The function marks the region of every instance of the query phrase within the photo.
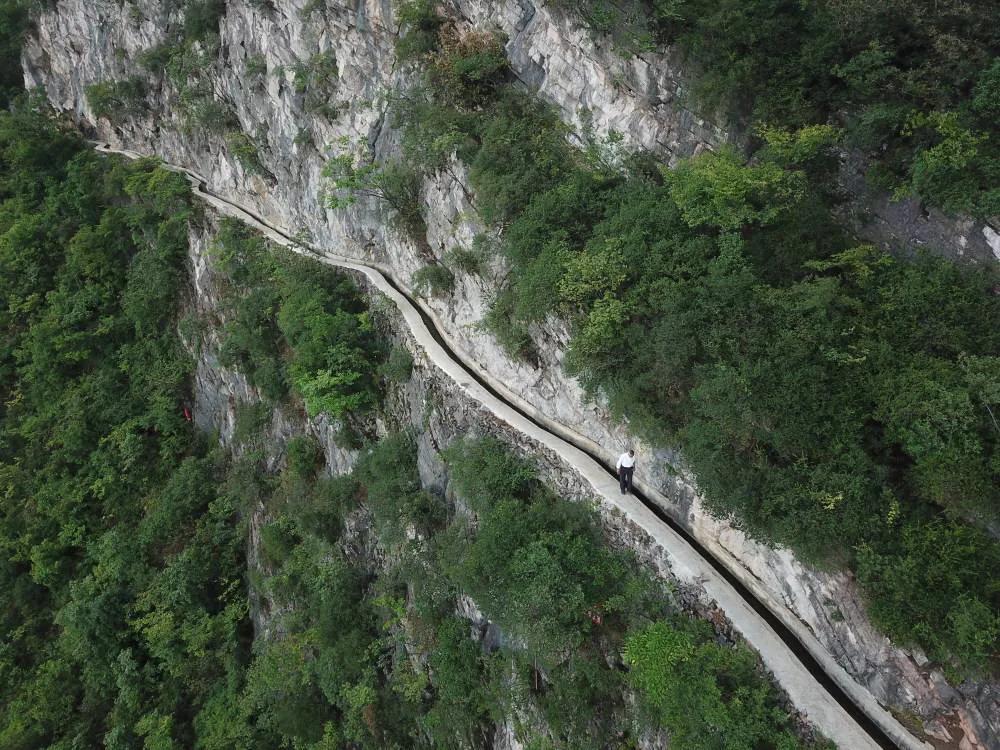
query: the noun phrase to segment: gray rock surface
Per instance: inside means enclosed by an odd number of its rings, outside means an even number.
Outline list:
[[[394,60],[395,23],[388,3],[371,0],[302,16],[305,0],[276,0],[273,12],[263,12],[240,0],[229,2],[221,27],[221,52],[206,72],[217,98],[229,103],[244,131],[255,136],[265,175],[249,173],[227,149],[222,138],[186,132],[172,85],[152,76],[144,114],[113,124],[95,116],[84,97],[87,84],[134,75],[137,55],[163,41],[166,27],[180,20],[156,0],[122,4],[106,0],[61,0],[39,20],[23,56],[27,84],[44,85],[50,100],[86,128],[111,142],[193,167],[220,193],[231,195],[277,224],[307,232],[317,244],[341,254],[384,263],[406,284],[427,260],[427,251],[396,232],[383,205],[364,200],[346,210],[330,211],[322,203],[324,157],[343,140],[389,157],[398,142],[382,113],[382,91],[403,84],[411,75]],[[642,458],[637,479],[668,497],[667,510],[710,548],[731,562],[747,583],[787,617],[803,624],[876,700],[917,721],[932,740],[944,746],[1000,748],[1000,699],[996,685],[952,686],[919,655],[890,643],[872,628],[851,577],[808,569],[788,551],[761,546],[703,511],[694,480],[674,453],[642,445],[562,372],[561,359],[569,333],[555,320],[534,331],[543,359],[534,365],[510,359],[478,326],[491,294],[489,280],[460,277],[451,297],[429,301],[455,341],[513,393],[615,456],[625,445],[636,445]],[[453,8],[468,24],[497,26],[509,36],[507,51],[521,79],[559,107],[567,121],[580,126],[586,107],[597,134],[619,129],[630,145],[654,149],[671,160],[726,141],[726,133],[685,109],[682,77],[668,54],[624,60],[563,15],[525,0],[459,0]],[[429,251],[439,259],[451,248],[466,246],[481,227],[468,197],[461,168],[457,166],[426,181],[423,193]],[[930,216],[926,232],[906,207],[880,205],[877,200],[863,203],[883,237],[949,243],[972,258],[992,258],[1000,239],[994,230],[972,221],[954,226]],[[290,81],[289,67],[319,52],[333,52],[340,72],[334,99],[341,105],[335,118],[310,112]],[[252,394],[236,374],[223,375],[208,354],[199,367],[199,413],[221,415],[213,423],[224,437],[232,433],[236,403]],[[262,79],[247,68],[256,55],[266,60],[267,73]]]

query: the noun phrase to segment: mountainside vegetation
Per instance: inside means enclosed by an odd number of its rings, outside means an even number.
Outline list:
[[[385,397],[414,374],[413,356],[388,341],[377,310],[345,274],[275,247],[234,221],[221,220],[208,258],[220,305],[204,318],[193,310],[187,261],[189,230],[211,226],[184,179],[155,163],[98,156],[75,131],[20,89],[19,52],[30,0],[0,0],[0,685],[0,748],[489,748],[498,731],[510,731],[531,750],[633,749],[652,736],[682,750],[827,748],[778,692],[758,659],[710,610],[699,620],[633,554],[609,543],[596,508],[564,498],[499,440],[473,435],[440,450],[449,491],[425,490],[417,468],[417,425],[398,425],[383,409]],[[515,82],[499,35],[455,27],[431,0],[407,0],[400,10],[399,56],[425,73],[414,90],[388,95],[403,140],[399,159],[382,164],[344,153],[328,161],[328,206],[340,209],[359,195],[383,199],[428,257],[422,177],[464,162],[475,208],[490,230],[413,276],[422,294],[447,297],[461,275],[504,267],[485,325],[513,355],[537,362],[537,330],[558,318],[572,329],[565,367],[635,433],[658,446],[679,448],[711,511],[766,543],[791,546],[806,562],[856,577],[876,623],[899,644],[918,647],[953,681],[998,674],[1000,647],[1000,280],[995,272],[922,254],[903,260],[852,239],[837,221],[839,150],[856,147],[870,160],[872,184],[953,212],[989,218],[1000,212],[1000,74],[996,10],[954,0],[892,0],[888,3],[654,0],[637,23],[603,0],[564,3],[601,31],[627,29],[629,46],[673,44],[698,70],[697,102],[726,112],[750,136],[751,156],[724,148],[667,168],[651,155],[626,152],[618,136],[576,138],[555,112]],[[165,75],[176,91],[185,129],[214,133],[247,172],[267,176],[255,133],[243,132],[231,103],[216,94],[211,66],[228,64],[217,35],[227,0],[173,0],[180,24],[136,61],[143,70],[86,88],[92,112],[115,121],[147,113],[154,76]],[[227,450],[193,425],[195,354],[206,345],[251,385]],[[312,116],[337,118],[338,60],[324,52],[278,69]],[[354,470],[333,477],[320,445],[300,427],[321,414],[335,428],[337,449],[358,452]],[[246,64],[263,78],[267,59]]]
[[[824,124],[762,131],[763,147],[749,164],[730,150],[702,154],[669,171],[644,154],[627,154],[614,137],[573,148],[556,113],[513,86],[506,61],[492,53],[498,42],[488,34],[469,32],[460,43],[431,5],[417,0],[402,14],[407,32],[400,49],[426,66],[426,84],[394,101],[404,134],[401,168],[427,172],[446,167],[453,152],[467,165],[478,213],[498,231],[499,241],[481,238],[480,249],[496,246],[510,268],[486,322],[510,351],[533,358],[528,326],[558,315],[574,324],[567,367],[639,433],[662,445],[680,445],[710,508],[762,540],[790,545],[816,564],[852,567],[864,587],[877,622],[899,641],[920,645],[933,659],[968,671],[989,669],[1000,645],[1000,546],[985,530],[1000,513],[1000,303],[995,272],[923,255],[907,262],[851,240],[833,219],[836,129]]]
[[[270,402],[279,403],[293,391],[301,396],[311,417],[323,412],[338,418],[371,410],[381,398],[378,371],[387,356],[383,341],[375,335],[368,311],[354,284],[348,278],[313,260],[286,253],[276,254],[272,245],[234,220],[224,220],[216,239],[214,259],[224,281],[221,363],[239,368]]]
[[[23,91],[23,77],[19,62],[20,53],[24,35],[27,30],[29,17],[27,3],[23,0],[0,0],[0,109],[5,109],[10,101]]]
[[[803,741],[748,648],[721,641],[708,624],[680,613],[668,592],[627,554],[607,548],[592,508],[560,499],[537,480],[534,471],[496,440],[468,440],[452,444],[444,458],[463,506],[450,506],[421,488],[412,437],[398,433],[369,448],[351,475],[329,478],[318,476],[317,446],[301,439],[290,447],[288,467],[278,479],[257,479],[271,520],[261,531],[267,574],[259,586],[283,614],[270,626],[274,635],[258,641],[247,679],[246,699],[225,722],[231,745],[376,748],[441,747],[490,747],[497,725],[505,723],[532,750],[634,747],[636,737],[666,727],[675,748],[764,748],[827,747],[823,740]],[[386,554],[384,569],[376,570],[355,552],[367,546],[356,530],[368,528]],[[457,614],[471,599],[492,625],[493,636],[483,645],[469,637],[484,628]],[[697,679],[698,701],[689,702],[692,679]],[[618,669],[623,651],[631,670]],[[687,703],[683,716],[671,706]]]
[[[652,0],[648,3],[621,4],[600,0],[561,0],[558,4],[580,15],[597,31],[615,36],[629,53],[672,44],[688,63],[694,88],[693,109],[719,114],[750,134],[754,146],[764,144],[759,130],[769,127],[796,128],[832,124],[845,129],[844,144],[860,150],[870,162],[869,175],[871,186],[892,191],[898,197],[913,195],[950,213],[967,213],[983,218],[1000,216],[1000,10],[995,3],[977,3],[966,0],[895,0],[873,3],[860,0],[817,0],[799,3],[782,0]]]
[[[198,437],[184,416],[192,364],[175,331],[185,274],[188,222],[195,215],[186,180],[147,161],[129,163],[105,159],[36,110],[24,105],[0,116],[0,282],[2,345],[0,352],[0,611],[4,636],[0,659],[0,747],[107,747],[164,746],[164,737],[191,746],[191,721],[239,663],[249,636],[243,576],[243,536],[237,519],[236,498],[225,488],[223,459]]]
[[[749,649],[680,610],[672,592],[627,553],[607,546],[593,507],[561,499],[498,441],[457,441],[444,455],[458,504],[421,488],[412,435],[354,435],[365,447],[353,473],[329,477],[318,444],[309,436],[276,437],[271,426],[275,409],[301,421],[308,410],[360,425],[379,406],[385,384],[408,379],[413,361],[382,342],[354,285],[330,268],[280,251],[232,222],[223,221],[211,252],[212,276],[223,294],[217,316],[185,314],[188,224],[205,222],[184,178],[148,160],[130,162],[98,155],[44,112],[22,102],[0,117],[0,296],[4,301],[0,358],[0,615],[2,619],[0,745],[6,748],[339,748],[484,747],[504,721],[533,749],[632,747],[639,734],[669,730],[674,748],[825,747],[790,712]],[[222,359],[251,379],[262,400],[240,406],[231,456],[190,422],[194,361],[189,349],[205,345],[214,325]],[[491,639],[464,615],[471,601],[491,624]],[[697,683],[698,701],[677,712]],[[253,607],[265,628],[254,636]],[[258,541],[247,547],[254,522]]]

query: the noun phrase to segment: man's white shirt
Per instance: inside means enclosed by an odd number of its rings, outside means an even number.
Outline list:
[[[618,458],[617,465],[617,469],[628,468],[634,467],[635,461],[635,457],[629,455],[626,451]]]

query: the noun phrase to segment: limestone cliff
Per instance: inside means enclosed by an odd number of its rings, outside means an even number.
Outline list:
[[[426,181],[422,193],[427,243],[414,243],[392,228],[384,206],[367,200],[336,212],[324,207],[322,170],[330,147],[343,141],[365,144],[377,157],[391,155],[399,139],[384,114],[384,91],[404,87],[413,74],[395,61],[396,24],[389,1],[369,0],[353,5],[286,0],[269,3],[232,0],[221,20],[219,50],[212,50],[201,75],[254,145],[257,168],[250,168],[226,139],[185,127],[177,87],[157,71],[146,72],[138,66],[139,55],[164,41],[167,30],[183,22],[181,11],[166,1],[60,0],[39,19],[23,56],[27,85],[44,86],[50,101],[102,139],[196,169],[218,193],[234,196],[275,223],[307,234],[316,245],[341,254],[385,263],[404,284],[430,259],[469,242],[481,229],[459,165]],[[680,456],[639,445],[641,454],[656,457],[642,463],[638,478],[667,497],[667,510],[713,552],[730,560],[745,581],[787,619],[805,626],[858,683],[941,746],[1000,748],[1000,688],[986,684],[952,685],[919,654],[896,646],[873,630],[851,577],[809,569],[786,550],[766,548],[703,511],[693,479],[685,474]],[[628,145],[650,149],[668,160],[715,146],[728,138],[726,132],[685,108],[683,76],[670,55],[651,54],[625,59],[569,18],[530,0],[458,0],[450,10],[464,24],[499,27],[508,36],[507,53],[520,80],[557,106],[567,121],[579,127],[585,114],[599,134],[614,129],[624,134]],[[561,370],[568,332],[556,321],[534,331],[542,358],[533,364],[512,359],[478,325],[491,295],[490,279],[459,276],[451,296],[428,300],[457,343],[520,398],[613,454],[636,441]],[[940,244],[953,253],[986,260],[1000,250],[1000,237],[987,226],[922,216],[916,207],[857,201],[854,214],[871,218],[865,225],[875,238]],[[235,403],[249,388],[238,376],[222,375],[207,353],[198,367],[202,412],[226,435],[232,428]],[[136,75],[149,80],[143,106],[113,123],[94,114],[84,93],[87,85]],[[315,109],[295,84],[295,66],[321,53],[334,56],[338,76],[328,95],[335,106]],[[425,433],[422,455],[426,481],[435,481],[432,441],[470,429],[471,407],[453,399],[430,417],[441,423]],[[397,412],[420,424],[426,400],[445,397],[454,385],[430,373],[424,383],[400,394]],[[326,441],[330,464],[348,466],[352,457]],[[316,421],[307,428],[318,433],[333,428]],[[852,169],[845,163],[845,181],[851,182]]]

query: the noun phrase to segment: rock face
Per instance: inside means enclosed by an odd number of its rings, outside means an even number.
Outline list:
[[[618,511],[600,502],[587,481],[558,457],[493,415],[429,360],[392,307],[357,274],[356,279],[394,335],[394,344],[406,348],[414,358],[411,375],[405,383],[391,386],[374,429],[382,435],[406,429],[414,436],[417,449],[417,466],[423,487],[456,507],[459,512],[471,513],[452,489],[441,450],[461,436],[491,436],[501,440],[535,465],[541,478],[564,498],[596,505],[608,543],[634,551],[640,560],[669,582],[675,601],[698,615],[718,614],[697,590],[673,578],[666,552]],[[200,320],[197,337],[185,342],[196,358],[194,419],[203,430],[217,434],[220,443],[235,454],[241,450],[236,424],[242,409],[264,402],[261,396],[240,372],[219,362],[220,330],[225,321],[219,302],[220,280],[211,268],[208,252],[217,229],[216,217],[211,212],[188,233],[194,292],[189,304]],[[324,414],[313,418],[286,405],[267,414],[261,444],[269,471],[281,469],[288,440],[301,435],[313,436],[325,455],[325,471],[334,476],[350,472],[358,459],[358,451],[344,449],[338,442],[338,432]],[[345,541],[359,564],[375,572],[381,568],[385,556],[371,533],[369,514],[362,506],[346,520]],[[473,637],[487,650],[520,646],[488,619],[470,597],[462,595],[457,602],[457,614],[470,620]],[[281,606],[251,586],[249,591],[255,638],[270,638],[281,634]],[[250,570],[268,572],[260,552],[260,531],[270,520],[269,509],[261,502],[253,510],[248,525],[247,563]],[[492,733],[493,750],[521,750],[523,746],[511,716],[497,724]],[[641,739],[642,750],[661,750],[667,746],[662,732]],[[410,656],[418,660],[427,656],[415,651]]]
[[[384,115],[383,91],[406,86],[413,76],[394,59],[396,26],[388,0],[361,0],[353,5],[286,0],[269,3],[231,0],[221,21],[219,52],[203,72],[216,99],[229,107],[243,132],[253,137],[262,169],[248,170],[221,137],[185,129],[175,87],[156,73],[145,73],[136,62],[140,53],[164,42],[166,30],[183,22],[180,10],[161,0],[60,0],[41,16],[23,54],[27,85],[44,87],[51,102],[87,130],[118,146],[156,155],[199,171],[216,192],[233,197],[276,224],[308,234],[315,245],[337,253],[385,264],[408,287],[416,270],[455,247],[467,247],[480,226],[459,164],[428,179],[423,188],[426,243],[414,243],[395,230],[384,206],[366,199],[338,212],[324,208],[322,171],[329,152],[345,141],[390,158],[399,138]],[[636,479],[665,496],[665,508],[707,547],[731,563],[743,580],[787,619],[805,625],[855,680],[936,744],[947,747],[1000,748],[1000,689],[995,685],[952,685],[920,655],[892,644],[872,628],[851,577],[809,569],[786,550],[763,547],[704,511],[694,483],[677,454],[642,445],[562,372],[561,362],[569,332],[556,320],[533,331],[541,358],[532,364],[512,359],[477,325],[488,307],[490,281],[459,274],[451,296],[428,300],[457,343],[517,397],[598,445],[612,458],[625,446],[635,445],[641,458]],[[467,25],[498,28],[508,36],[507,52],[521,81],[557,106],[567,121],[580,127],[586,118],[598,134],[617,129],[631,146],[652,149],[670,161],[723,143],[727,133],[683,107],[684,82],[671,55],[650,54],[626,60],[560,13],[528,0],[454,0],[449,11]],[[924,216],[914,207],[859,199],[848,210],[877,239],[933,242],[953,254],[987,261],[1000,251],[1000,235],[985,225]],[[391,413],[422,425],[427,400],[440,399],[421,438],[422,469],[430,480],[442,481],[433,446],[462,431],[486,429],[440,379],[429,372],[404,389]],[[207,346],[199,357],[197,418],[217,428],[224,439],[232,435],[237,404],[254,394],[239,374],[221,370]],[[144,109],[113,124],[95,116],[84,94],[88,85],[140,74],[149,80]],[[333,54],[339,75],[330,96],[335,107],[316,110],[294,84],[294,66],[320,53]],[[330,466],[348,468],[354,457],[333,447],[331,426],[316,422],[307,426],[324,444]],[[210,276],[196,255],[198,298],[210,305]],[[554,462],[547,477],[572,497],[573,484]],[[845,183],[861,169],[845,160]],[[275,414],[276,447],[283,419],[304,419]]]

